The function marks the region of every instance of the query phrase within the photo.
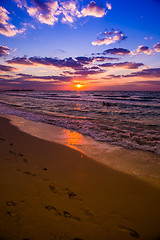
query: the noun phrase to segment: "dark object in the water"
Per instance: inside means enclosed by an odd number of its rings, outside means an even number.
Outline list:
[[[107,102],[106,104],[103,100],[103,106],[112,106],[112,104]]]

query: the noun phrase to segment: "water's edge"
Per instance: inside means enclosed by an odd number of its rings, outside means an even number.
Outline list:
[[[97,142],[92,138],[70,130],[52,125],[40,122],[36,122],[12,115],[0,114],[1,118],[2,117],[8,118],[11,122],[11,124],[16,126],[23,132],[25,132],[31,135],[45,140],[62,144],[75,149],[81,152],[102,164],[112,168],[116,170],[142,178],[147,181],[151,183],[156,184],[156,186],[160,187],[160,156],[153,153],[137,150],[131,150],[120,147],[113,146],[106,143]]]

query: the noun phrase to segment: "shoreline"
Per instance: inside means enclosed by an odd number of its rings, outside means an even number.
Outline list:
[[[98,142],[89,136],[85,136],[73,130],[70,130],[50,124],[28,120],[24,118],[13,115],[8,115],[0,114],[0,116],[8,118],[11,122],[12,125],[16,126],[23,132],[27,133],[31,135],[47,141],[54,142],[64,145],[79,151],[91,158],[99,163],[111,168],[137,177],[159,188],[160,188],[160,156],[154,153],[137,150],[126,149],[122,147],[111,145],[104,142]]]
[[[66,146],[39,139],[21,131],[16,127],[10,124],[8,119],[0,117],[0,128],[1,160],[0,177],[1,193],[0,200],[1,204],[0,219],[0,238],[4,240],[20,240],[28,239],[32,240],[57,239],[72,240],[81,239],[85,240],[110,239],[115,240],[119,239],[128,240],[137,238],[147,240],[155,240],[160,238],[160,217],[160,190],[148,184],[133,176],[114,170],[95,161],[81,153]]]

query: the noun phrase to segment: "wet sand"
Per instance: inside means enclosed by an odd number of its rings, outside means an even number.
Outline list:
[[[0,172],[0,240],[50,240],[54,239],[79,240],[101,240],[105,239],[114,240],[128,240],[137,238],[147,240],[156,240],[160,239],[160,190],[146,183],[135,177],[116,171],[98,163],[79,152],[66,146],[42,140],[22,132],[10,124],[8,119],[0,118],[0,159],[1,163]]]

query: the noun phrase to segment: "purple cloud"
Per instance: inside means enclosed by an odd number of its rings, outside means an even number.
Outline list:
[[[97,40],[92,42],[92,45],[97,45],[99,46],[104,44],[107,45],[114,43],[118,41],[121,41],[126,39],[128,37],[124,36],[124,34],[122,32],[117,29],[111,29],[111,31],[105,31],[104,33],[100,33]]]
[[[81,76],[85,76],[98,74],[106,72],[97,66],[94,66],[90,68],[84,67],[83,69],[74,71],[74,72],[69,71],[65,71],[64,74],[66,74],[66,73],[71,75],[74,76],[72,75],[77,76],[77,75]]]
[[[0,57],[4,55],[8,54],[9,48],[6,46],[0,46]]]
[[[152,51],[149,47],[141,45],[139,47],[138,45],[137,52],[136,54],[140,54],[145,53],[143,54],[151,55],[152,53]]]
[[[144,69],[140,71],[131,73],[126,75],[108,75],[108,79],[113,78],[127,78],[136,77],[149,78],[151,79],[160,78],[160,68],[147,68],[149,69]]]
[[[108,54],[112,54],[115,55],[113,54],[117,55],[115,54],[120,55],[129,55],[131,53],[130,50],[122,48],[111,48],[113,49],[108,49],[102,52],[104,53],[101,54],[105,55]]]
[[[19,57],[15,57],[17,58],[13,58],[12,60],[5,61],[9,64],[13,64],[22,65],[33,65],[33,64],[30,60],[25,57],[20,57],[22,58]]]
[[[13,72],[17,70],[16,68],[9,66],[4,65],[0,65],[0,72]]]
[[[155,44],[153,48],[155,50],[153,51],[160,52],[160,43],[156,43],[158,44]]]
[[[76,57],[75,59],[71,58],[72,57],[61,59],[57,58],[37,57],[29,57],[31,58],[23,57],[17,57],[6,61],[8,64],[30,66],[37,66],[41,65],[48,66],[52,66],[56,67],[60,69],[65,68],[70,68],[76,70],[83,70],[83,69],[85,65],[89,65],[96,61],[101,61],[115,60],[119,60],[119,58],[101,57],[85,57],[79,56],[81,57]]]
[[[140,77],[149,78],[147,77],[154,78],[159,78],[160,76],[160,68],[148,68],[150,69],[145,69],[141,71],[132,73],[125,76],[128,77]]]
[[[67,67],[70,68],[77,69],[82,67],[82,63],[78,61],[77,61],[70,57],[70,58],[61,59],[55,58],[50,58],[44,57],[46,58],[38,57],[31,57],[27,59],[26,57],[21,57],[23,58],[17,57],[18,58],[14,58],[11,60],[5,61],[10,64],[25,65],[37,65],[54,66],[59,68],[63,68]]]

